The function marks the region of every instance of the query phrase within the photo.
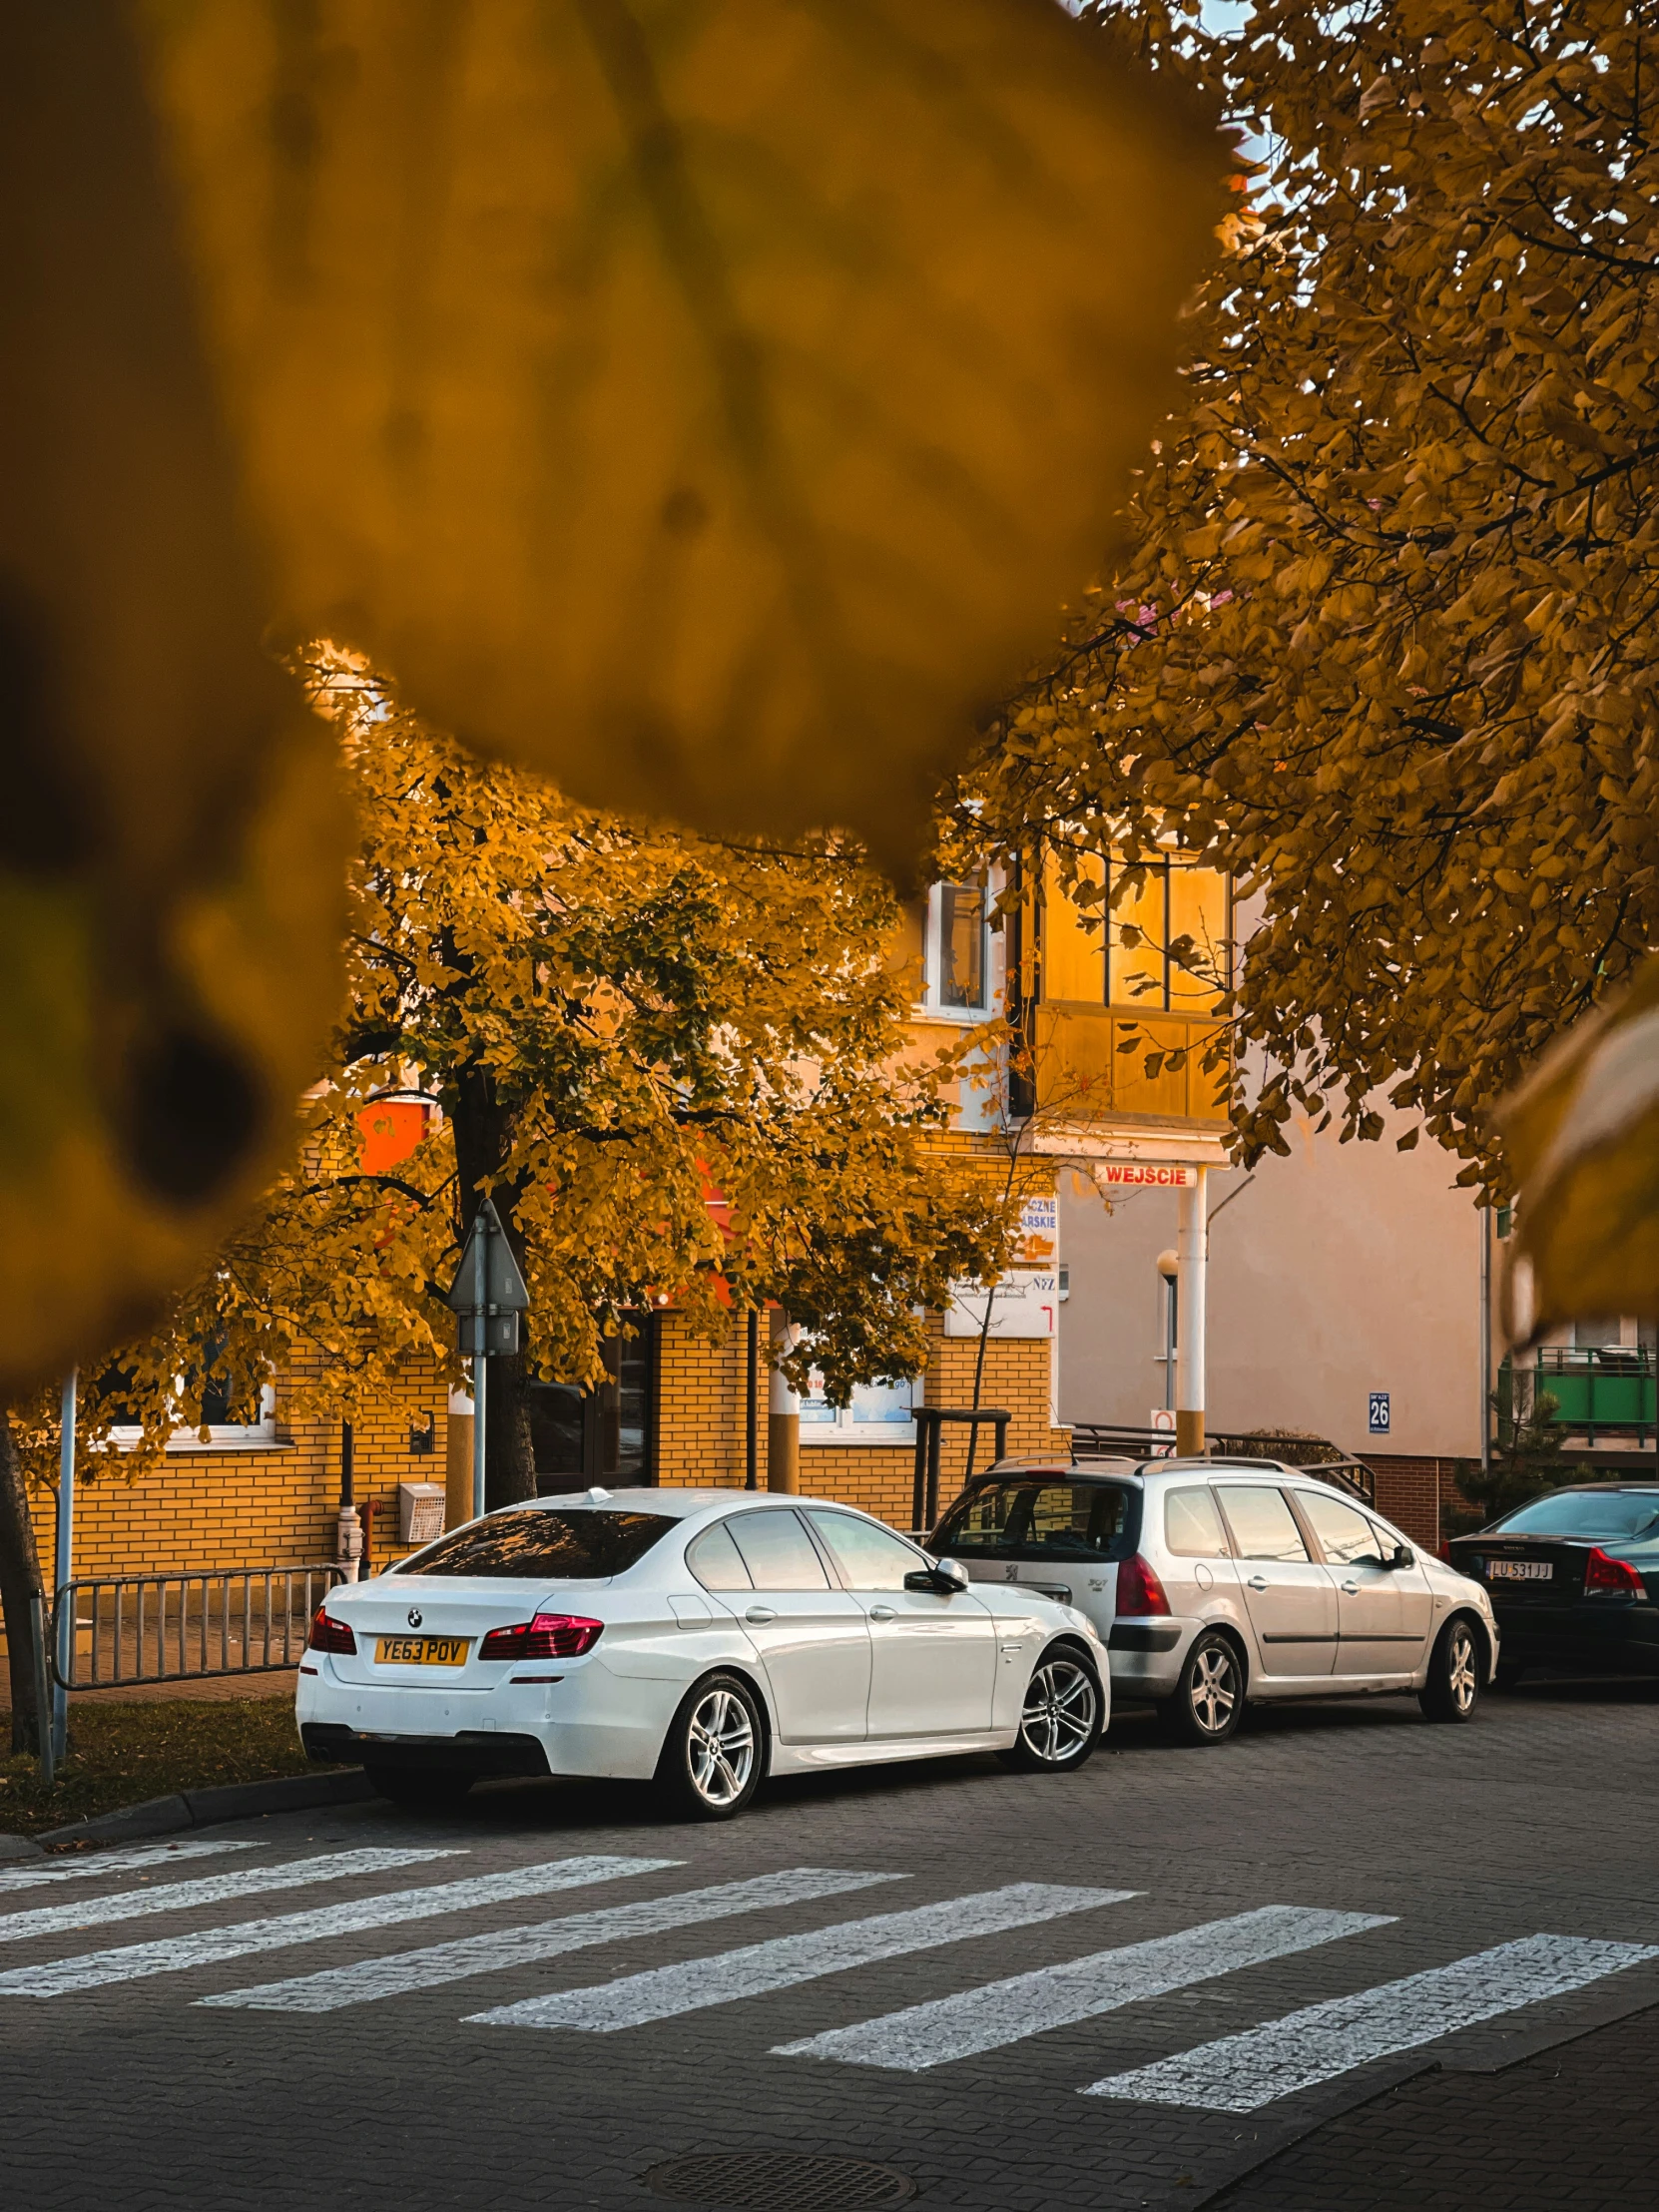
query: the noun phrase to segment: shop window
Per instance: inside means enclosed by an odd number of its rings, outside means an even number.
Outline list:
[[[865,1444],[906,1445],[914,1442],[915,1430],[913,1415],[916,1384],[908,1380],[854,1385],[850,1404],[840,1409],[828,1402],[822,1376],[813,1373],[810,1391],[801,1405],[801,1444]]]

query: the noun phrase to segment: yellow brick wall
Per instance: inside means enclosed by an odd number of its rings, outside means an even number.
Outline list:
[[[718,1344],[701,1341],[672,1313],[659,1323],[657,1476],[663,1486],[743,1486],[746,1476],[744,1407],[747,1360],[746,1322],[740,1317]],[[901,1528],[909,1528],[912,1510],[914,1447],[803,1443],[800,1456],[802,1492],[857,1505]],[[1046,1341],[993,1340],[987,1343],[980,1403],[1010,1411],[1009,1453],[1069,1452],[1069,1431],[1051,1425],[1051,1345]],[[935,1319],[923,1386],[927,1402],[953,1407],[971,1405],[976,1340],[945,1338]],[[946,1424],[939,1497],[946,1504],[959,1487],[967,1456],[966,1425]],[[766,1484],[768,1372],[762,1352],[757,1392],[760,1487]],[[982,1429],[975,1464],[987,1466],[994,1448],[992,1430]]]
[[[209,1568],[297,1564],[333,1558],[340,1477],[338,1422],[296,1417],[284,1423],[279,1402],[276,1445],[233,1450],[198,1447],[170,1451],[162,1465],[129,1479],[120,1454],[84,1455],[77,1469],[74,1568],[77,1577]],[[354,1422],[354,1496],[375,1502],[373,1552],[382,1561],[396,1546],[398,1482],[444,1480],[446,1389],[429,1364],[412,1368],[396,1400]],[[44,1576],[49,1582],[55,1540],[56,1486],[44,1486],[31,1498]],[[435,1421],[436,1452],[424,1455],[410,1449],[410,1431],[430,1417]]]

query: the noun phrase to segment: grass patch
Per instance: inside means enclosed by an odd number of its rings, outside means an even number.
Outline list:
[[[71,1704],[69,1752],[50,1790],[45,1787],[33,1756],[0,1756],[0,1832],[31,1834],[175,1792],[316,1771],[300,1746],[288,1698]],[[10,1715],[0,1708],[0,1742],[9,1741]]]

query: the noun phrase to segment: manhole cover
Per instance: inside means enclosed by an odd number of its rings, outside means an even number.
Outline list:
[[[753,2212],[870,2212],[875,2208],[903,2205],[915,2194],[915,2183],[890,2167],[845,2158],[763,2152],[690,2154],[651,2168],[643,2178],[656,2194],[679,2201],[719,2207],[753,2208]]]

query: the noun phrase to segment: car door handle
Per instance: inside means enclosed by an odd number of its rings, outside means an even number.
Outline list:
[[[868,1607],[868,1617],[873,1620],[882,1621],[892,1620],[895,1616],[895,1609],[887,1605],[876,1604]]]
[[[1257,1575],[1249,1578],[1247,1586],[1252,1589],[1260,1591],[1266,1590],[1269,1586],[1266,1576]]]
[[[757,1624],[768,1624],[777,1618],[776,1610],[764,1605],[755,1605],[747,1609],[745,1616],[747,1621]]]
[[[1347,1594],[1359,1594],[1359,1585],[1353,1581],[1344,1581],[1340,1586],[1343,1592]]]

